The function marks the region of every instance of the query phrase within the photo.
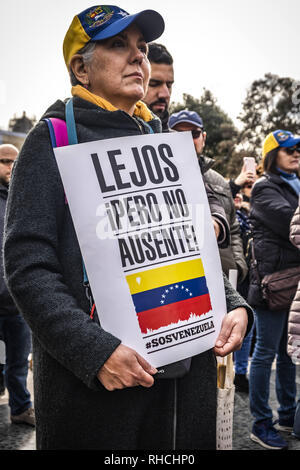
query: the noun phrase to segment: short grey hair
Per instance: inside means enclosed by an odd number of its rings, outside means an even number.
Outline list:
[[[82,48],[77,52],[77,54],[81,55],[84,64],[90,64],[91,61],[93,56],[94,51],[96,46],[96,42],[94,41],[90,41]],[[70,64],[69,66],[69,73],[71,84],[72,86],[81,85],[82,85],[80,81],[77,79],[72,70]]]

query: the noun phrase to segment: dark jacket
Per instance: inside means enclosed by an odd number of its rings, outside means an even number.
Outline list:
[[[223,270],[227,276],[230,269],[238,270],[238,282],[242,282],[246,277],[248,270],[244,256],[243,247],[238,220],[237,221],[235,208],[230,187],[228,183],[223,176],[210,167],[214,164],[214,160],[203,156],[199,156],[199,163],[205,181],[213,190],[216,196],[217,196],[225,211],[230,230],[230,245],[226,248],[220,247],[220,256]]]
[[[8,188],[0,184],[0,245],[1,249],[0,270],[0,315],[9,315],[13,314],[14,315],[19,313],[16,308],[12,298],[9,293],[4,279],[3,264],[3,251],[2,253],[3,238],[4,222],[6,205],[8,194]]]
[[[65,202],[64,191],[50,142],[47,124],[40,121],[26,139],[14,170],[8,203],[8,212],[5,241],[5,261],[7,281],[12,294],[33,332],[34,374],[35,403],[37,424],[37,449],[102,449],[109,450],[158,449],[172,449],[174,441],[177,449],[215,448],[216,392],[216,362],[212,349],[193,358],[190,372],[181,379],[156,380],[152,388],[135,387],[112,392],[107,391],[96,377],[98,371],[120,343],[119,339],[104,330],[89,318],[89,303],[83,286],[82,259],[68,206]],[[149,133],[148,127],[122,111],[109,112],[79,98],[74,97],[74,110],[79,143],[109,138]],[[250,309],[225,280],[227,292],[227,308],[231,310],[239,305]],[[58,101],[47,111],[45,116],[64,118],[64,102]],[[160,121],[154,120],[149,123],[155,132],[160,132]]]
[[[231,188],[232,197],[235,198],[235,196],[239,193],[242,188],[243,187],[235,183],[233,179],[230,179],[229,182],[230,190]]]
[[[250,273],[250,281],[248,301],[251,305],[267,308],[262,296],[260,285],[260,281],[264,276],[290,267],[299,266],[300,262],[300,251],[289,241],[289,235],[290,223],[298,204],[298,196],[291,186],[280,178],[278,174],[267,173],[257,180],[253,187],[251,195],[251,199],[250,222],[252,227],[254,246],[254,253],[257,263],[257,273],[253,266]]]

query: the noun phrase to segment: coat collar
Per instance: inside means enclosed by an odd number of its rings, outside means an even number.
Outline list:
[[[287,183],[281,178],[279,174],[277,174],[269,172],[264,172],[262,176],[266,177],[268,180],[276,184],[281,184],[286,185]]]

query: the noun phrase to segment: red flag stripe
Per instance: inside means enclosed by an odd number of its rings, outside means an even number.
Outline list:
[[[180,321],[188,320],[192,314],[199,316],[209,312],[212,308],[209,293],[201,296],[181,301],[142,312],[138,312],[138,319],[141,330],[143,334],[147,334],[147,330],[156,330],[162,327],[168,326],[172,324],[176,324]]]

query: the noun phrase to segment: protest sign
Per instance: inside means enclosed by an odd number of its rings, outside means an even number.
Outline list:
[[[101,324],[103,328],[122,340],[123,344],[132,347],[152,364],[157,367],[198,354],[214,346],[226,308],[223,279],[217,244],[206,194],[190,133],[176,133],[143,135],[104,140],[57,148],[55,154]]]

